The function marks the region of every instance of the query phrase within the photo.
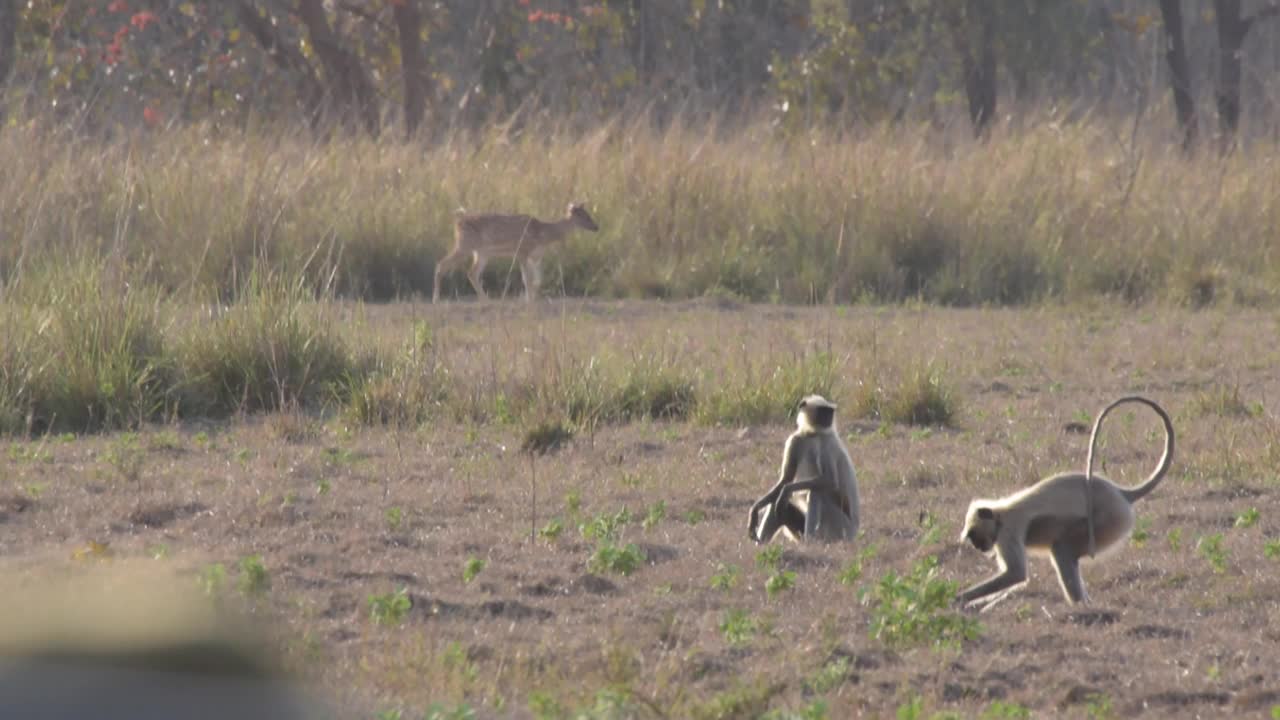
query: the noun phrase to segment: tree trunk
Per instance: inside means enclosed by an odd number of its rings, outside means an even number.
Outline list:
[[[0,92],[5,87],[15,61],[15,54],[16,28],[18,21],[18,15],[17,0],[0,0]]]
[[[997,64],[995,46],[995,22],[994,11],[990,3],[984,0],[969,3],[965,20],[965,27],[959,31],[968,35],[962,45],[964,81],[969,113],[975,136],[981,138],[987,135],[990,123],[994,119],[997,105]]]
[[[1219,76],[1216,98],[1221,146],[1224,152],[1232,145],[1238,129],[1241,104],[1241,81],[1242,71],[1241,50],[1253,20],[1242,17],[1240,0],[1214,0],[1219,50]]]
[[[363,122],[366,130],[373,137],[378,137],[380,130],[380,119],[375,94],[371,80],[359,58],[340,43],[329,22],[322,0],[299,0],[297,5],[299,17],[307,29],[308,37],[320,60],[325,73],[331,105],[335,108],[344,125],[350,126],[355,119]]]
[[[295,76],[301,87],[300,94],[308,124],[313,131],[319,130],[324,102],[324,91],[311,65],[296,46],[282,41],[270,19],[261,15],[250,0],[237,0],[237,13],[239,21],[271,58],[280,69]]]
[[[417,0],[402,0],[392,6],[398,35],[404,86],[404,113],[406,138],[411,139],[418,133],[423,117],[427,92],[430,86],[421,34],[421,15]]]
[[[1189,66],[1183,31],[1183,21],[1181,11],[1181,0],[1160,0],[1160,6],[1168,43],[1166,57],[1170,72],[1172,89],[1178,121],[1183,131],[1183,150],[1188,151],[1194,146],[1198,135],[1198,126],[1193,97]]]

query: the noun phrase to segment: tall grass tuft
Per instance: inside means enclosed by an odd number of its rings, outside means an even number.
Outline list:
[[[954,424],[958,412],[959,400],[955,392],[946,381],[942,369],[931,363],[918,363],[905,368],[895,385],[883,386],[872,383],[862,383],[857,387],[851,404],[854,416],[874,418],[889,422],[911,425],[933,425],[950,426]]]
[[[0,350],[0,432],[91,431],[131,427],[161,415],[168,401],[176,371],[167,355],[162,332],[158,293],[123,282],[107,267],[80,261],[62,267],[46,266],[46,272],[28,274],[23,281],[8,288],[7,303],[0,307],[0,336],[6,338]]]
[[[701,423],[715,425],[749,425],[787,422],[795,413],[800,399],[814,392],[832,398],[836,380],[836,362],[830,352],[818,352],[794,362],[762,369],[748,368],[712,383],[713,391],[704,394],[694,412],[695,419]]]
[[[198,321],[188,329],[176,351],[185,374],[183,411],[222,416],[242,411],[277,410],[296,406],[317,404],[355,384],[365,371],[333,327],[332,319],[321,316],[322,308],[301,283],[253,273],[237,304],[213,311],[214,317]]]

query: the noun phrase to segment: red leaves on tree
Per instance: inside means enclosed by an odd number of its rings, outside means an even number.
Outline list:
[[[130,21],[131,25],[139,30],[145,30],[148,25],[157,21],[155,14],[149,11],[142,11],[133,15]]]
[[[121,12],[125,12],[128,10],[127,3],[123,0],[113,0],[107,7],[108,12],[118,13]]]
[[[163,116],[160,111],[150,106],[146,106],[143,110],[143,118],[146,125],[154,128],[163,122]]]

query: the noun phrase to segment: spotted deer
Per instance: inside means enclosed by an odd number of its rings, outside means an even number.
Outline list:
[[[484,300],[488,297],[483,287],[481,275],[488,260],[494,257],[513,257],[519,264],[527,301],[534,299],[537,295],[542,280],[540,265],[541,257],[549,247],[561,241],[574,229],[579,228],[595,232],[599,227],[582,204],[569,204],[565,218],[556,221],[545,222],[524,214],[463,214],[455,221],[455,242],[452,251],[437,263],[434,276],[433,303],[439,300],[442,276],[463,263],[470,256],[473,262],[467,276],[477,295]]]

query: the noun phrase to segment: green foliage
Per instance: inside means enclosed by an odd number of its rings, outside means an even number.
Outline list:
[[[699,509],[694,508],[687,511],[684,515],[685,522],[692,526],[695,526],[705,520],[706,516],[705,512]]]
[[[249,596],[256,596],[265,593],[270,587],[270,578],[267,570],[260,555],[255,554],[241,558],[239,565],[240,573],[239,588],[242,593]]]
[[[334,323],[318,315],[313,296],[300,282],[253,273],[239,301],[217,317],[194,326],[178,350],[181,365],[187,377],[184,387],[183,408],[208,415],[223,416],[239,411],[277,410],[318,403],[327,400],[362,374],[356,362],[336,332]]]
[[[588,566],[592,572],[606,572],[624,575],[629,575],[641,567],[646,559],[645,553],[635,544],[629,544],[624,547],[618,547],[611,541],[606,540],[599,545],[589,561]]]
[[[826,720],[828,716],[828,705],[823,699],[816,699],[796,710],[772,710],[761,716],[761,720]]]
[[[770,576],[767,580],[765,586],[768,597],[771,599],[778,593],[787,590],[793,589],[796,581],[796,573],[793,571],[781,571]]]
[[[850,560],[840,572],[838,576],[838,580],[842,585],[849,586],[855,585],[861,578],[864,572],[863,568],[864,564],[874,557],[877,552],[877,547],[873,544],[861,549],[856,557]]]
[[[769,572],[775,572],[779,569],[783,553],[783,548],[779,545],[771,545],[757,552],[755,556],[756,563],[759,568]]]
[[[687,716],[693,720],[733,720],[737,718],[758,718],[766,712],[770,698],[779,691],[779,686],[766,682],[752,682],[735,687],[717,694],[707,701],[688,708]]]
[[[403,509],[397,506],[386,509],[384,516],[388,530],[394,532],[399,529],[403,519]]]
[[[716,573],[712,575],[710,582],[710,587],[717,590],[727,591],[736,587],[741,577],[741,569],[735,565],[722,563],[718,565]]]
[[[819,352],[795,362],[770,368],[744,368],[741,372],[717,378],[712,392],[702,398],[695,409],[694,416],[701,423],[715,425],[755,425],[786,421],[793,417],[800,399],[812,393],[832,397],[838,370],[834,356],[827,352]]]
[[[1269,559],[1280,559],[1280,538],[1276,538],[1265,542],[1263,550],[1265,557]]]
[[[649,507],[642,522],[642,528],[647,531],[655,526],[665,518],[666,514],[666,508],[665,501],[660,500]]]
[[[1017,703],[995,700],[987,707],[980,716],[980,720],[1029,720],[1032,716],[1030,709]]]
[[[177,376],[161,328],[158,292],[123,282],[86,259],[74,256],[26,273],[23,280],[5,293],[6,303],[0,307],[0,375],[0,433],[83,432],[127,428],[158,418],[171,398]]]
[[[146,453],[140,444],[136,433],[126,432],[118,435],[111,441],[104,453],[104,458],[121,480],[131,483],[135,483],[139,480]]]
[[[958,401],[954,392],[944,379],[940,369],[931,364],[923,364],[906,369],[896,387],[884,388],[866,386],[855,399],[855,410],[858,415],[878,418],[898,424],[931,426],[952,426],[958,411]]]
[[[412,601],[407,592],[407,588],[403,587],[399,591],[380,594],[370,594],[367,599],[371,619],[378,625],[396,625],[401,623],[412,607]]]
[[[851,660],[844,656],[838,656],[829,661],[804,683],[806,688],[813,693],[824,694],[837,688],[848,680],[852,666]]]
[[[866,595],[864,601],[871,606],[871,635],[889,646],[909,646],[923,644],[939,646],[958,646],[979,636],[981,628],[977,622],[959,613],[949,610],[957,589],[956,583],[944,581],[937,577],[938,562],[936,556],[928,556],[916,564],[908,575],[902,576],[893,571],[888,571]]]
[[[923,697],[917,694],[914,694],[898,707],[895,714],[897,720],[920,720],[924,717],[925,707]]]
[[[567,715],[564,706],[548,692],[541,690],[535,690],[528,696],[527,707],[537,720],[559,720]]]
[[[486,564],[484,560],[476,557],[469,557],[464,565],[463,576],[464,583],[468,584],[472,582],[484,568]]]
[[[565,498],[565,502],[566,510],[571,516],[579,513],[581,509],[581,492],[575,489],[566,493]]]
[[[1149,541],[1150,537],[1150,520],[1145,517],[1140,517],[1135,523],[1135,527],[1131,535],[1131,538],[1135,546],[1141,547]]]
[[[1227,571],[1228,553],[1223,545],[1224,537],[1222,533],[1216,533],[1211,535],[1202,536],[1198,539],[1197,548],[1199,552],[1210,564],[1213,568],[1215,573],[1223,573]]]
[[[551,518],[538,532],[539,536],[551,542],[555,542],[563,532],[564,526],[563,522],[558,518]]]
[[[1234,526],[1238,528],[1249,528],[1256,524],[1260,517],[1260,511],[1255,507],[1250,507],[1237,515],[1234,522]]]
[[[214,597],[220,595],[225,585],[226,579],[226,569],[224,565],[220,563],[216,563],[205,566],[200,572],[198,578],[198,584],[207,596]]]
[[[718,627],[727,642],[731,645],[743,645],[750,642],[754,637],[758,629],[758,624],[747,611],[740,609],[731,609],[726,611]]]
[[[424,716],[424,720],[474,720],[477,716],[475,711],[464,702],[452,707],[439,703],[433,703],[427,710]]]
[[[1171,550],[1176,552],[1180,549],[1182,540],[1182,532],[1181,528],[1172,528],[1167,534],[1167,541]]]
[[[1103,693],[1093,693],[1088,699],[1085,706],[1086,713],[1091,720],[1106,720],[1114,716],[1112,701],[1110,697]]]
[[[938,523],[936,517],[930,511],[924,511],[920,517],[918,523],[921,529],[921,534],[919,540],[919,545],[924,546],[935,544],[940,540],[941,534],[941,528]]]
[[[585,539],[612,542],[618,538],[623,527],[634,519],[625,507],[611,514],[603,513],[583,523],[580,527],[580,532]]]

